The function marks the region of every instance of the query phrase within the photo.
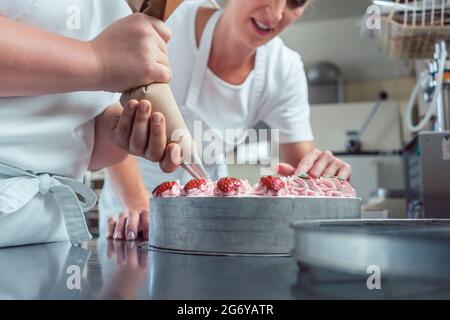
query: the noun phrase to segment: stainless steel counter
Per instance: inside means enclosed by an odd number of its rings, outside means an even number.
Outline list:
[[[226,257],[182,255],[140,250],[136,243],[116,242],[109,242],[105,240],[95,240],[78,247],[73,247],[68,243],[57,243],[15,248],[0,249],[0,299],[104,299],[108,298],[131,299],[335,299],[427,299],[450,298],[450,283],[425,281],[421,279],[382,279],[381,290],[368,290],[366,284],[367,278],[352,276],[324,270],[312,270],[299,272],[295,259],[283,257]]]

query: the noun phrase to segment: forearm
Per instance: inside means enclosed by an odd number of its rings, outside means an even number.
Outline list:
[[[125,160],[117,164],[106,169],[106,174],[114,190],[122,202],[129,211],[140,211],[149,207],[149,194],[142,178],[138,161],[134,156],[129,155]]]
[[[97,60],[96,56],[89,43],[72,39],[38,29],[1,17],[0,18],[0,68],[0,97],[41,95],[77,91],[91,91],[100,90],[99,85],[102,81],[102,69]]]

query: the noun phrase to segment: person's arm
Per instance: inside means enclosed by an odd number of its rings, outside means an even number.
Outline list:
[[[299,142],[297,143],[284,144],[280,145],[280,151],[282,159],[286,163],[280,163],[277,169],[278,173],[285,176],[302,173],[307,173],[313,177],[316,178],[327,175],[332,176],[338,176],[349,180],[351,177],[352,170],[350,165],[342,160],[336,157],[329,151],[322,151],[315,148],[313,142]]]
[[[170,30],[159,20],[138,13],[119,20],[114,23],[93,40],[87,42],[76,40],[25,25],[0,16],[0,75],[0,97],[30,96],[79,91],[101,91],[122,92],[140,85],[156,82],[170,82],[171,72],[168,65],[166,42],[170,39]]]
[[[105,173],[111,183],[113,189],[123,204],[129,211],[134,212],[134,211],[139,212],[149,208],[149,199],[150,195],[145,185],[142,177],[138,160],[133,156],[129,155],[122,161],[105,169]]]
[[[101,78],[100,67],[92,47],[86,42],[75,40],[28,26],[5,18],[0,16],[0,62],[0,97],[38,95],[52,93],[87,90],[95,90],[100,88]]]

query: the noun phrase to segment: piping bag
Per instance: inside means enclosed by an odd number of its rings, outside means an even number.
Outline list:
[[[124,107],[131,99],[141,100],[145,99],[151,102],[152,106],[152,111],[161,113],[165,116],[166,122],[166,134],[168,138],[168,143],[175,143],[179,145],[181,149],[181,165],[193,178],[211,180],[202,163],[202,161],[196,150],[194,141],[181,114],[169,84],[161,83],[154,83],[133,89],[123,94],[120,101]],[[175,10],[184,0],[145,0],[141,3],[139,11],[147,15],[166,21]],[[129,3],[133,10],[133,4],[136,5],[138,1],[129,0]]]

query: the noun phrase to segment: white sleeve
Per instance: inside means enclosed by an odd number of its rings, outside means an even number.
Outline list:
[[[285,73],[285,76],[279,75],[274,75],[271,82],[278,88],[271,88],[273,93],[266,102],[264,108],[265,108],[262,121],[266,123],[273,129],[279,129],[280,133],[280,143],[290,143],[314,140],[310,122],[310,111],[307,81],[303,65],[299,55],[295,53],[295,58],[289,67],[289,71]]]

